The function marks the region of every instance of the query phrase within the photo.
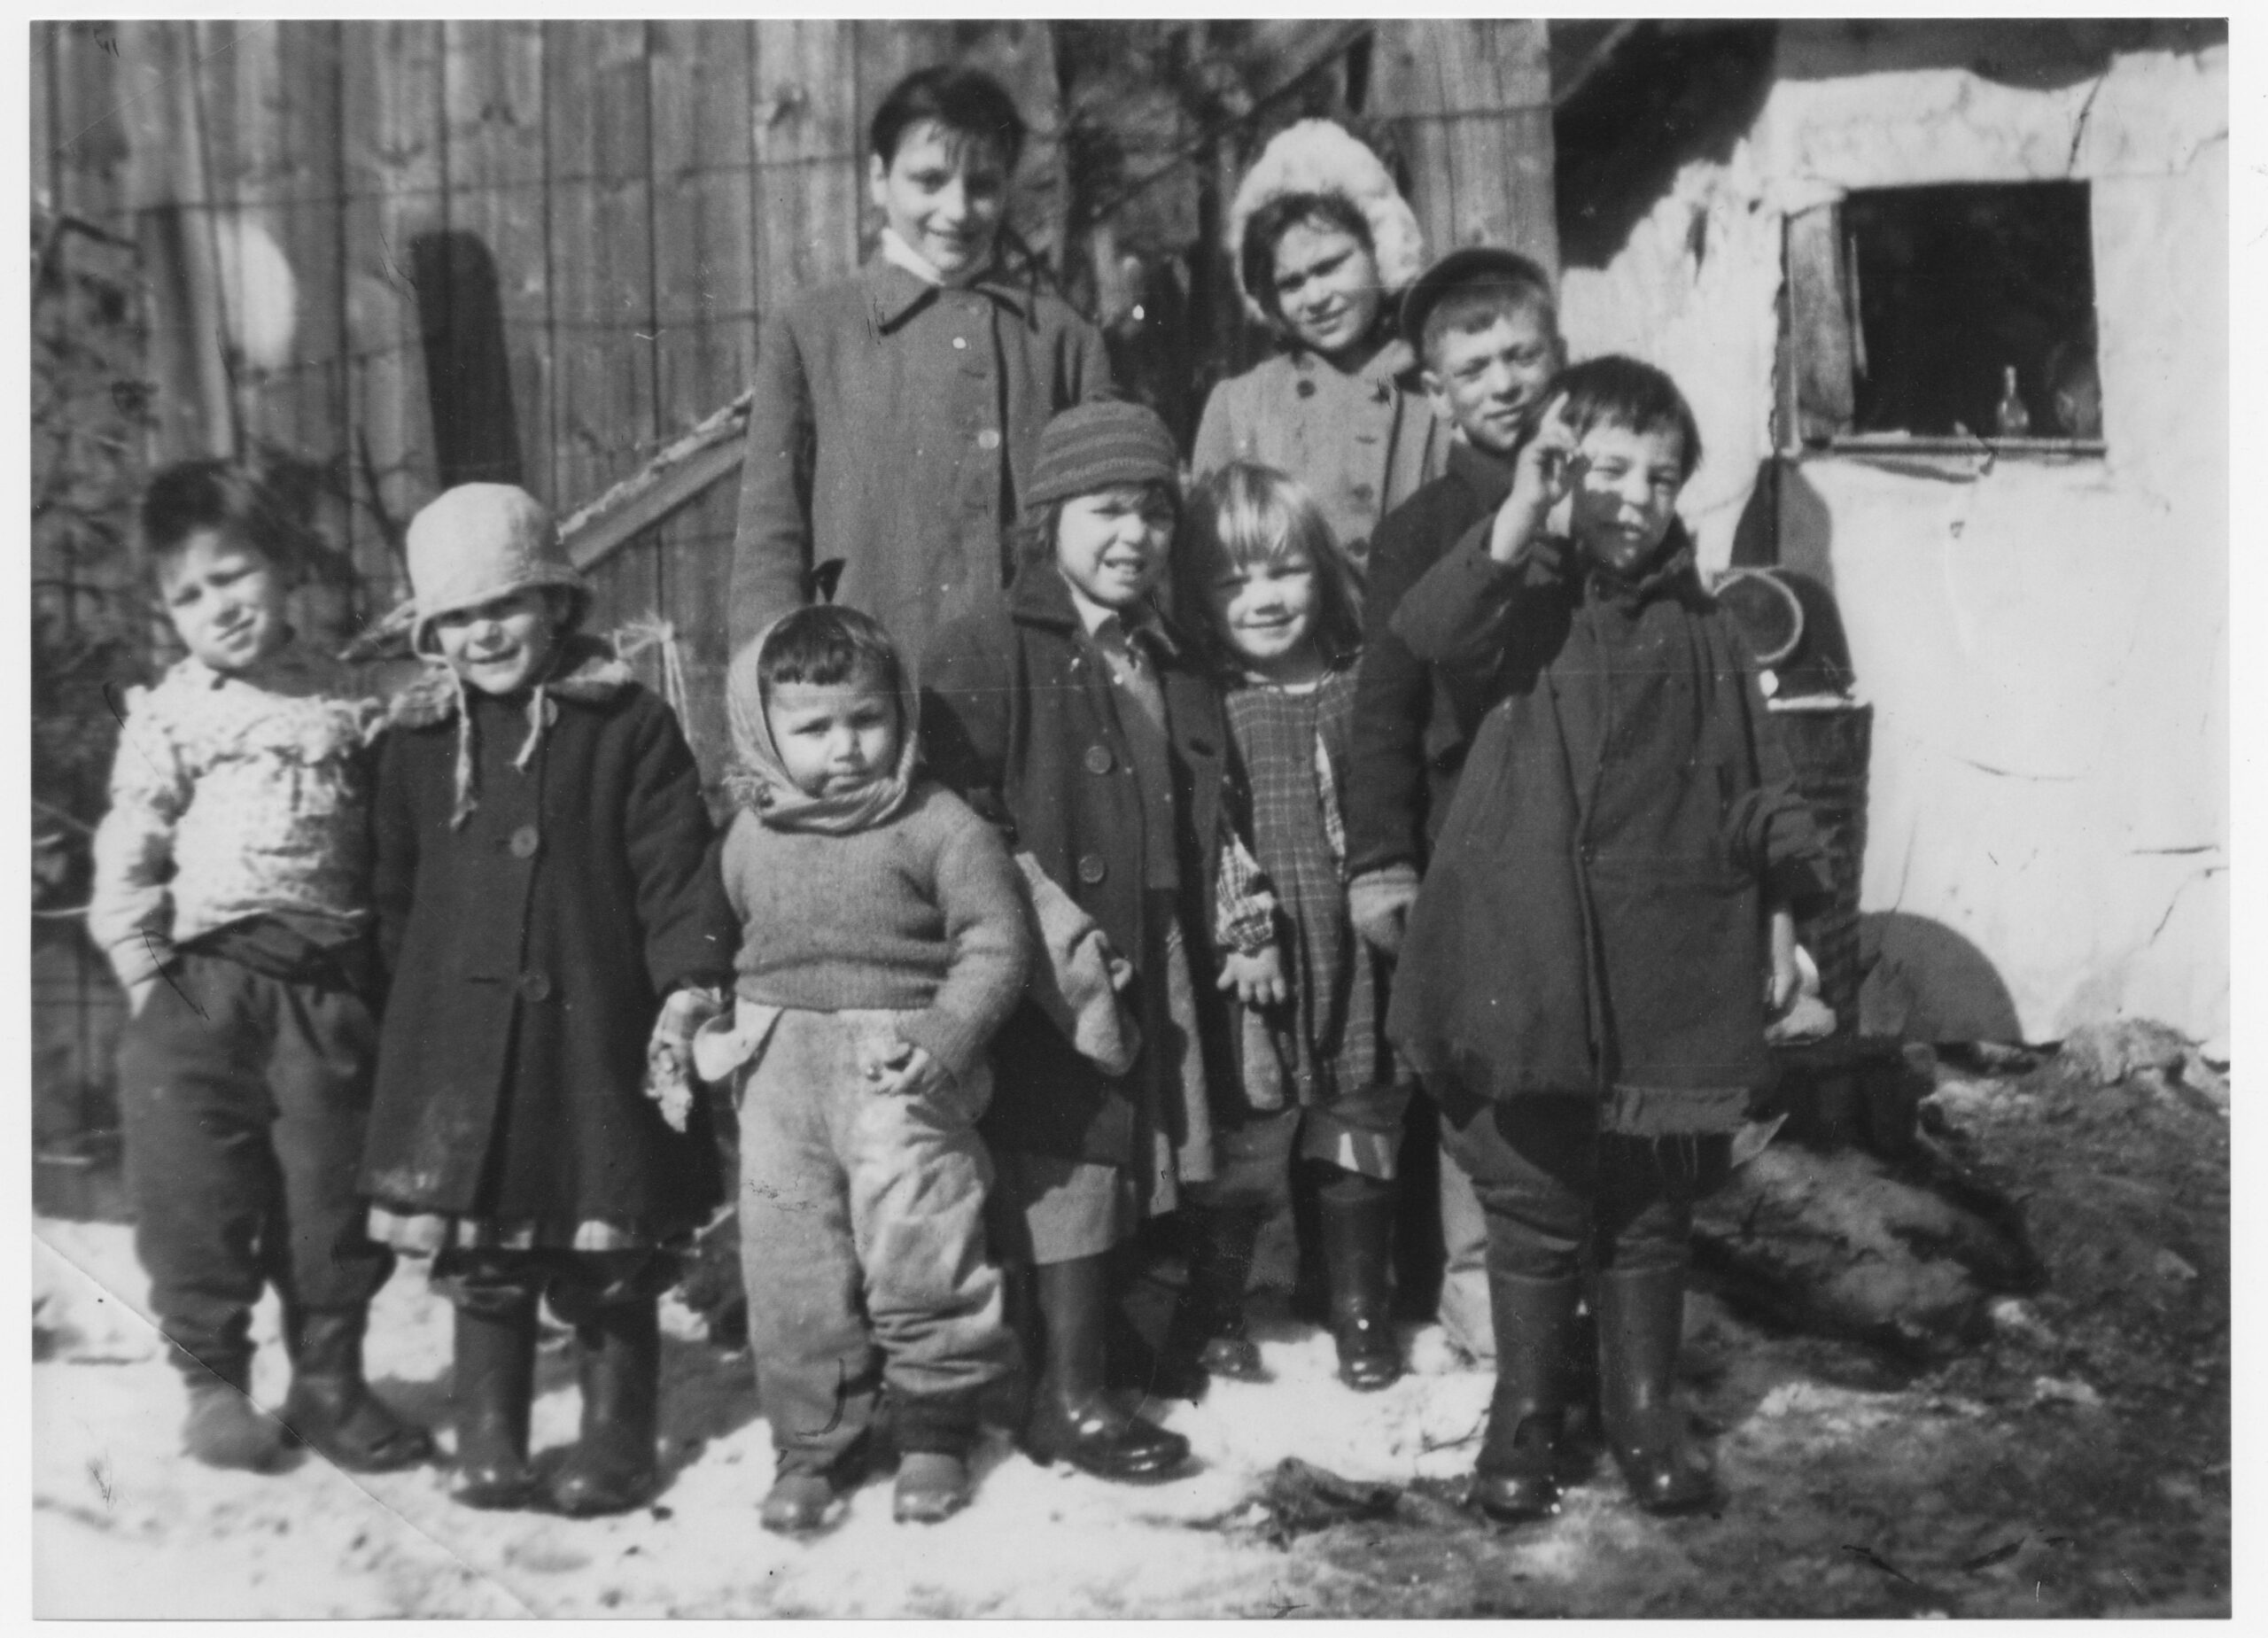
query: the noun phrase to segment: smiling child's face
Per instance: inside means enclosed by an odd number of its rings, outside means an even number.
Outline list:
[[[1595,563],[1623,577],[1640,573],[1651,563],[1675,518],[1675,503],[1684,482],[1682,436],[1674,426],[1641,431],[1603,422],[1583,434],[1571,462],[1570,533],[1584,553]]]
[[[491,695],[510,695],[540,679],[555,647],[560,610],[553,595],[540,587],[514,592],[470,609],[440,615],[431,625],[444,658],[468,684]]]
[[[889,775],[897,764],[899,727],[897,700],[882,679],[868,672],[834,685],[782,681],[766,686],[765,712],[774,745],[788,778],[808,796],[836,796],[850,792]]]
[[[1312,659],[1322,599],[1316,565],[1307,552],[1293,549],[1273,556],[1255,556],[1241,563],[1223,560],[1208,588],[1213,618],[1234,651],[1250,670],[1265,678]]]
[[[1157,586],[1163,576],[1176,522],[1175,505],[1162,490],[1153,485],[1127,485],[1076,496],[1062,503],[1056,527],[1056,561],[1060,572],[1073,587],[1102,608],[1120,611],[1136,606]]]
[[[990,260],[1006,213],[1010,180],[1004,151],[998,144],[947,128],[934,120],[921,120],[904,131],[889,162],[875,155],[870,161],[869,194],[901,241],[929,262],[949,284],[982,272]]]

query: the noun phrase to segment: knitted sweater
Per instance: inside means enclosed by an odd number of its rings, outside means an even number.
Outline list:
[[[170,946],[255,914],[283,913],[353,924],[367,919],[367,770],[362,749],[380,710],[347,667],[295,643],[245,673],[220,673],[192,656],[178,662],[153,688],[131,690],[111,780],[111,806],[94,840],[96,881],[88,916],[90,938],[108,954],[123,984],[153,975],[170,956]]]
[[[1020,999],[1029,948],[1021,878],[998,833],[944,788],[925,782],[891,819],[847,835],[774,829],[747,810],[737,814],[724,841],[721,865],[726,893],[745,929],[737,964],[739,996],[754,1002],[811,1011],[889,1009],[917,1013],[898,1026],[903,1039],[927,1051],[957,1077],[965,1073]]]

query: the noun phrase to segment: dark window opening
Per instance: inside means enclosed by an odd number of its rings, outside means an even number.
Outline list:
[[[1807,444],[1872,437],[2099,445],[2103,431],[2096,350],[2088,189],[2083,182],[1903,188],[1855,192],[1840,203],[1790,219],[1788,236],[1789,326],[1798,436]]]

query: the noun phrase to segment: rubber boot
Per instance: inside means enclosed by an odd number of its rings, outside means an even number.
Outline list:
[[[582,1404],[579,1440],[552,1479],[551,1500],[557,1510],[573,1517],[623,1512],[641,1504],[651,1494],[658,1480],[656,1449],[660,1345],[657,1301],[651,1298],[607,1305],[576,1329]]]
[[[537,1298],[528,1291],[517,1301],[478,1309],[462,1305],[455,1309],[454,1382],[457,1435],[455,1501],[482,1510],[515,1509],[528,1504],[535,1485],[528,1463],[530,1409],[532,1397],[537,1333]]]
[[[1516,1522],[1541,1518],[1557,1510],[1560,1497],[1557,1463],[1566,1409],[1567,1362],[1577,1331],[1576,1308],[1582,1284],[1578,1277],[1543,1280],[1492,1270],[1488,1281],[1496,1374],[1484,1441],[1476,1463],[1471,1494],[1474,1503],[1493,1518]]]
[[[1393,1324],[1389,1277],[1392,1225],[1395,1211],[1395,1192],[1393,1184],[1343,1170],[1320,1190],[1321,1219],[1330,1289],[1331,1327],[1336,1343],[1340,1381],[1358,1392],[1380,1390],[1399,1378],[1404,1370]]]
[[[288,1435],[284,1426],[256,1406],[249,1393],[250,1354],[210,1364],[176,1352],[189,1396],[183,1433],[183,1453],[203,1464],[218,1468],[267,1473],[281,1464],[287,1452]]]
[[[900,1523],[936,1523],[965,1507],[971,1494],[968,1460],[981,1433],[977,1396],[972,1392],[904,1399],[898,1406],[898,1433],[903,1450],[894,1487],[893,1518]]]
[[[1597,1281],[1601,1403],[1605,1439],[1639,1505],[1649,1512],[1669,1514],[1706,1508],[1719,1498],[1713,1476],[1686,1439],[1684,1413],[1674,1393],[1674,1370],[1682,1333],[1684,1277],[1682,1267],[1642,1270],[1602,1270]]]
[[[355,1472],[386,1472],[421,1464],[433,1455],[431,1432],[398,1416],[370,1391],[363,1372],[362,1347],[368,1309],[358,1308],[305,1312],[289,1325],[294,1337],[292,1380],[280,1417],[299,1440],[339,1467]]]
[[[1188,1278],[1175,1311],[1166,1344],[1169,1376],[1177,1381],[1188,1379],[1192,1391],[1176,1397],[1197,1397],[1212,1376],[1256,1383],[1269,1379],[1257,1347],[1247,1334],[1244,1304],[1255,1246],[1267,1211],[1263,1206],[1238,1205],[1184,1207],[1189,1219]]]
[[[1115,1481],[1163,1478],[1189,1458],[1186,1440],[1117,1406],[1105,1386],[1107,1322],[1111,1302],[1107,1254],[1037,1267],[1036,1283],[1045,1361],[1021,1441],[1028,1453],[1045,1466],[1060,1458],[1087,1472]]]

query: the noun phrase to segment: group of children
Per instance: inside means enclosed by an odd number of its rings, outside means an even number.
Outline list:
[[[730,665],[731,818],[718,833],[676,718],[581,622],[588,596],[540,505],[506,485],[449,489],[412,521],[407,548],[424,676],[381,703],[293,635],[284,611],[299,551],[258,483],[216,462],[169,470],[149,490],[144,534],[186,657],[130,707],[89,921],[132,998],[120,1071],[141,1258],[190,1391],[186,1448],[204,1462],[264,1469],[294,1440],[358,1471],[422,1463],[434,1443],[368,1389],[360,1358],[367,1308],[400,1250],[424,1256],[455,1310],[456,1497],[470,1506],[620,1511],[656,1488],[658,1304],[683,1239],[736,1185],[752,1359],[780,1465],[760,1520],[785,1533],[821,1528],[884,1448],[897,1453],[896,1517],[930,1522],[965,1505],[981,1423],[1014,1378],[1019,1440],[1032,1456],[1122,1481],[1180,1471],[1190,1447],[1114,1390],[1117,1253],[1147,1219],[1180,1213],[1189,1273],[1154,1378],[1190,1393],[1206,1378],[1265,1378],[1242,1313],[1255,1238],[1297,1165],[1315,1168],[1340,1378],[1356,1390],[1396,1379],[1387,1256],[1403,1112],[1420,1075],[1486,1213],[1498,1377],[1474,1499],[1504,1519],[1554,1506],[1585,1277],[1598,1322],[1604,1432],[1642,1503],[1675,1510],[1713,1494],[1670,1395],[1689,1215],[1764,1069],[1763,1020],[1793,980],[1790,911],[1825,888],[1820,856],[1732,631],[1701,587],[1674,504],[1700,452],[1690,411],[1666,377],[1626,359],[1537,367],[1534,271],[1504,252],[1457,252],[1412,290],[1403,324],[1489,498],[1397,570],[1381,529],[1366,595],[1312,494],[1273,468],[1231,462],[1184,492],[1178,448],[1149,409],[1098,398],[1053,414],[1015,481],[1013,581],[943,622],[915,656],[869,614],[824,602],[768,616]],[[1349,845],[1371,675],[1369,645],[1442,687],[1470,749],[1423,881]],[[575,1331],[583,1420],[575,1448],[540,1479],[527,1448],[540,1302]],[[266,1281],[281,1293],[292,1386],[274,1420],[248,1399],[249,1312]],[[723,1178],[711,1107],[696,1075],[737,1112],[738,1179]]]

